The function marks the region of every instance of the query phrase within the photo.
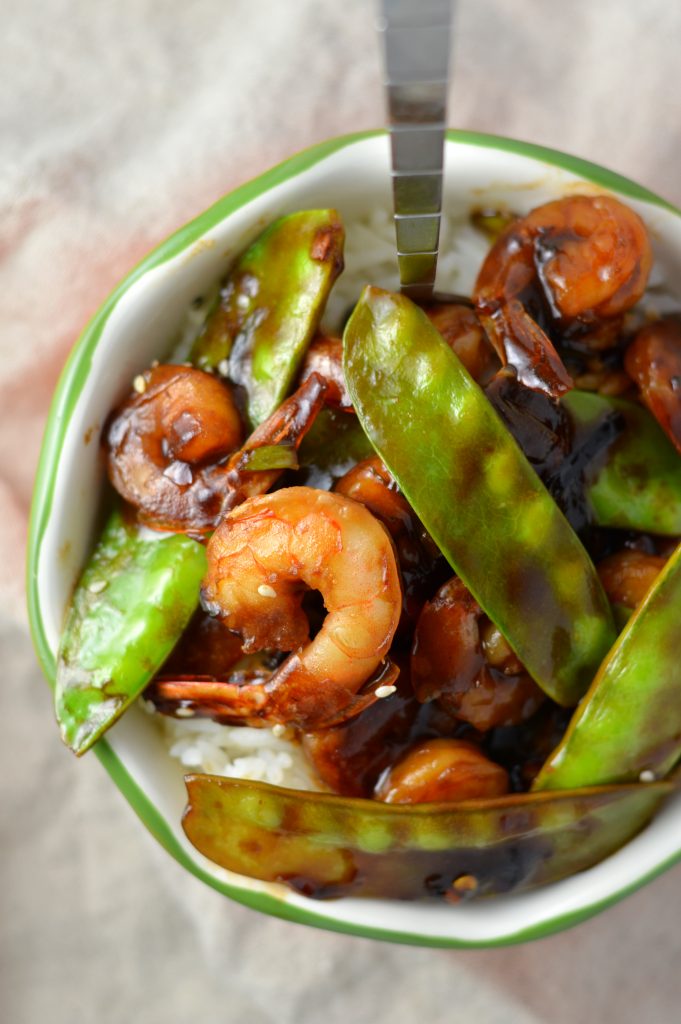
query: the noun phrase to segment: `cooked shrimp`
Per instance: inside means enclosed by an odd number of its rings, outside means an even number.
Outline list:
[[[415,620],[428,593],[432,593],[433,589],[442,577],[441,571],[443,560],[439,551],[407,501],[399,491],[395,482],[382,461],[377,455],[361,461],[336,482],[335,491],[363,504],[383,523],[393,539],[404,584],[404,602],[403,611],[406,619]]]
[[[140,520],[156,528],[206,534],[216,526],[224,512],[250,496],[266,492],[281,475],[282,468],[253,469],[252,456],[255,449],[280,447],[292,451],[298,448],[322,406],[327,385],[315,373],[266,420],[258,426],[242,448],[238,448],[242,428],[227,385],[205,372],[184,366],[158,366],[141,375],[139,388],[117,412],[107,431],[109,473],[115,488],[138,509]]]
[[[500,365],[474,309],[462,303],[440,303],[424,305],[424,311],[458,357],[473,378],[483,384],[489,381]]]
[[[213,524],[223,498],[214,476],[214,465],[240,445],[241,435],[240,418],[228,387],[208,373],[186,366],[157,365],[136,378],[134,391],[115,414],[106,431],[105,439],[108,449],[108,471],[112,483],[125,500],[137,508],[141,519],[149,525],[162,529],[203,529]]]
[[[412,650],[411,671],[413,686],[418,699],[424,701],[436,699],[451,714],[469,723],[482,732],[497,726],[518,724],[531,716],[545,700],[544,695],[531,678],[511,650],[502,634],[487,618],[462,581],[455,577],[440,588],[434,599],[426,604],[418,621]]]
[[[202,606],[240,636],[246,653],[269,649],[292,652],[263,685],[233,685],[233,715],[265,724],[289,724],[311,729],[357,712],[377,698],[371,693],[368,702],[359,691],[385,659],[402,611],[400,581],[392,542],[385,529],[363,506],[340,495],[304,487],[294,487],[250,499],[225,517],[207,545],[208,571],[202,586]],[[310,641],[308,622],[301,603],[307,588],[321,592],[327,615],[318,634]]]
[[[624,549],[598,562],[597,570],[607,596],[611,603],[633,610],[640,604],[666,563],[667,558],[634,549]]]
[[[637,335],[625,354],[624,365],[629,376],[637,384],[644,402],[658,421],[676,447],[681,453],[681,324],[672,320],[661,320],[644,327]]]
[[[509,226],[489,252],[480,271],[473,296],[481,320],[503,363],[513,365],[522,384],[557,397],[571,387],[571,379],[551,341],[536,319],[540,318],[559,334],[585,332],[617,319],[640,299],[644,291],[652,263],[652,253],[645,226],[636,213],[611,196],[571,196],[545,204]]]
[[[316,373],[323,379],[327,386],[325,397],[326,404],[340,409],[345,412],[354,412],[351,398],[347,388],[342,363],[342,342],[340,338],[318,334],[313,340],[306,354],[300,373],[300,380],[305,381],[312,373]]]
[[[422,704],[416,700],[409,676],[408,665],[403,663],[399,654],[400,670],[395,682],[395,691],[386,699],[380,699],[357,716],[334,727],[305,733],[302,738],[303,751],[323,783],[341,795],[371,797],[379,778],[418,741],[444,736],[451,738],[464,731],[470,733],[469,727],[453,718],[434,702]]]
[[[460,801],[505,795],[509,789],[509,778],[505,769],[487,758],[474,743],[458,739],[437,738],[423,741],[412,748],[386,772],[376,787],[375,798],[388,803],[414,803],[448,801]]]

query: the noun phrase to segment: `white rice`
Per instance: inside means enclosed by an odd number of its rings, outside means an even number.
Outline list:
[[[184,769],[229,777],[237,777],[305,790],[321,788],[299,746],[285,737],[275,736],[272,729],[221,725],[208,719],[181,720],[158,715],[170,755],[178,760]]]
[[[157,714],[158,719],[171,756],[179,761],[183,769],[231,777],[245,778],[298,789],[322,789],[322,784],[317,779],[298,745],[268,729],[220,725],[207,719],[192,718],[176,719]],[[394,290],[400,290],[395,251],[395,236],[392,216],[386,209],[374,209],[366,219],[346,225],[345,270],[334,286],[326,308],[323,326],[328,331],[340,333],[345,319],[366,283]],[[437,289],[467,295],[471,294],[476,274],[490,245],[485,237],[466,220],[456,220],[443,213],[438,266]],[[217,288],[213,287],[188,311],[173,361],[184,361],[200,331],[207,313],[217,295]],[[151,710],[145,700],[145,710]]]

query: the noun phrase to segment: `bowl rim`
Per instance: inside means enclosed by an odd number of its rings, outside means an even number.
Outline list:
[[[310,146],[225,195],[154,248],[118,284],[87,323],[71,351],[57,383],[45,427],[32,498],[27,547],[27,598],[29,625],[35,650],[50,687],[54,687],[57,661],[46,638],[37,583],[38,557],[50,514],[59,458],[69,421],[90,369],[91,361],[105,325],[119,300],[138,279],[154,268],[180,254],[221,221],[257,197],[348,146],[387,134],[382,128],[339,136]],[[588,919],[645,885],[681,859],[681,848],[649,871],[604,898],[503,936],[474,940],[428,935],[328,918],[323,912],[289,903],[270,894],[238,888],[214,876],[191,859],[178,842],[167,821],[130,774],[104,737],[96,745],[93,751],[142,822],[172,857],[201,881],[239,903],[269,915],[322,929],[398,943],[441,948],[487,948],[505,946],[546,937]],[[447,141],[525,156],[568,171],[590,182],[664,209],[681,218],[681,209],[628,178],[589,161],[550,148],[497,135],[451,129],[446,132]]]

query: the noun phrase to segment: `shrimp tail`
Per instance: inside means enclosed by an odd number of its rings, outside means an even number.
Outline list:
[[[326,729],[352,719],[390,693],[399,674],[399,667],[388,657],[358,693],[344,686],[320,684],[307,669],[298,654],[293,654],[274,672],[235,672],[225,679],[218,679],[208,676],[160,676],[145,690],[145,697],[162,713],[177,717],[209,717],[223,724],[236,724],[264,727],[280,724],[308,730]]]
[[[514,368],[519,382],[530,389],[543,392],[556,399],[573,388],[573,381],[550,339],[537,323],[532,319],[518,299],[510,299],[507,303],[496,306],[480,307],[479,316],[503,364]]]
[[[264,446],[279,446],[297,449],[314,422],[324,403],[328,385],[319,373],[312,372],[292,395],[267,419],[257,427],[240,450],[234,453],[225,467],[225,495],[222,503],[221,516],[235,508],[249,497],[265,493],[281,474],[281,469],[249,470],[249,457],[253,451]]]

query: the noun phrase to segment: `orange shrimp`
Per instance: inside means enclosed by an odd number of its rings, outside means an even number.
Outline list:
[[[509,776],[504,768],[487,758],[475,744],[461,739],[435,738],[422,741],[413,747],[385,773],[375,789],[375,798],[388,803],[415,803],[449,801],[460,801],[505,795],[509,789]]]
[[[214,478],[214,464],[239,446],[242,431],[240,418],[228,387],[210,374],[187,366],[157,365],[136,378],[134,391],[113,416],[106,430],[105,439],[108,450],[108,471],[112,484],[125,500],[137,508],[141,520],[160,529],[202,529],[212,525],[220,509],[221,495]]]
[[[637,335],[625,353],[624,364],[626,372],[639,388],[642,400],[661,425],[679,452],[681,452],[681,325],[675,320],[660,320],[644,327]]]
[[[652,252],[646,229],[639,216],[612,196],[596,196],[572,196],[547,203],[511,225],[501,235],[488,254],[479,273],[474,292],[474,301],[482,322],[503,363],[513,366],[521,382],[531,388],[544,391],[555,397],[570,389],[572,381],[539,319],[558,334],[587,332],[606,323],[615,322],[643,296],[652,263]]]
[[[469,723],[482,732],[497,726],[518,724],[531,716],[546,698],[513,653],[499,630],[487,618],[462,581],[455,577],[441,587],[433,599],[425,605],[417,624],[412,651],[411,668],[412,681],[417,698],[422,701],[437,699],[447,712]]]
[[[393,545],[384,527],[361,505],[342,496],[304,487],[294,487],[250,499],[225,517],[207,545],[208,571],[202,586],[202,603],[206,611],[240,636],[245,654],[267,649],[292,652],[263,684],[221,684],[221,703],[231,717],[257,724],[280,724],[312,729],[352,716],[377,699],[375,686],[369,693],[359,692],[380,666],[391,645],[401,610],[401,588]],[[301,604],[306,589],[319,590],[328,613],[317,635],[309,640],[309,624]]]
[[[240,449],[241,423],[228,386],[207,372],[185,366],[159,365],[140,375],[138,387],[115,414],[106,431],[109,477],[120,494],[137,509],[140,520],[155,528],[202,535],[214,529],[224,512],[250,496],[267,491],[281,474],[281,469],[254,469],[251,465],[253,450],[267,446],[297,449],[322,405],[327,385],[314,373],[273,414],[258,427]]]

